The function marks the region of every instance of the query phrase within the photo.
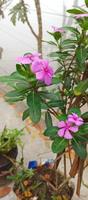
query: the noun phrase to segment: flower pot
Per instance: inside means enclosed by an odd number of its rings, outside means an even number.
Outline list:
[[[34,174],[33,176],[26,179],[21,182],[21,184],[17,183],[14,184],[14,191],[16,195],[19,200],[23,200],[27,199],[28,200],[38,200],[45,199],[43,200],[62,199],[71,200],[74,192],[74,188],[72,184],[71,186],[69,183],[69,181],[65,183],[61,189],[59,189],[59,185],[60,187],[65,181],[64,177],[58,170],[57,175],[54,169],[48,168],[44,166],[45,167],[38,167],[35,171],[34,169]],[[56,190],[55,184],[57,184],[57,188]]]
[[[10,162],[9,158],[14,159],[16,159],[18,152],[18,150],[16,146],[15,148],[14,148],[7,153],[5,153],[5,155],[1,153],[0,154],[0,186],[1,186],[7,183],[7,181],[6,176],[9,175],[9,170],[13,165],[11,161]],[[6,158],[5,156],[6,154]]]

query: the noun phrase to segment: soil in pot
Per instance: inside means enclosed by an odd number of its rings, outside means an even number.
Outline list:
[[[63,183],[64,179],[63,174],[62,176],[60,172],[57,172],[57,176],[55,170],[53,169],[48,168],[44,166],[40,167],[39,167],[34,171],[34,175],[30,178],[25,180],[19,184],[15,184],[14,187],[14,191],[19,199],[20,200],[30,200],[34,199],[41,200],[71,200],[71,199],[73,195],[74,191],[73,187],[69,186],[69,184],[68,182],[59,190],[54,189],[56,188],[56,183],[58,187]]]

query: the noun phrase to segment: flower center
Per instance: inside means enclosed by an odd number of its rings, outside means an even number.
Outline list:
[[[48,72],[48,68],[46,67],[44,67],[44,72]]]

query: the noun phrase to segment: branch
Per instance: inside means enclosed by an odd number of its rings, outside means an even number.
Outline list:
[[[32,26],[31,25],[29,20],[25,9],[25,5],[24,0],[21,0],[24,10],[25,20],[32,33],[37,40],[38,38],[38,36],[35,32]]]

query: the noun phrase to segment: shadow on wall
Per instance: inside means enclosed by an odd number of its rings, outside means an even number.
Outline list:
[[[1,46],[0,49],[0,59],[2,59],[3,48]]]

